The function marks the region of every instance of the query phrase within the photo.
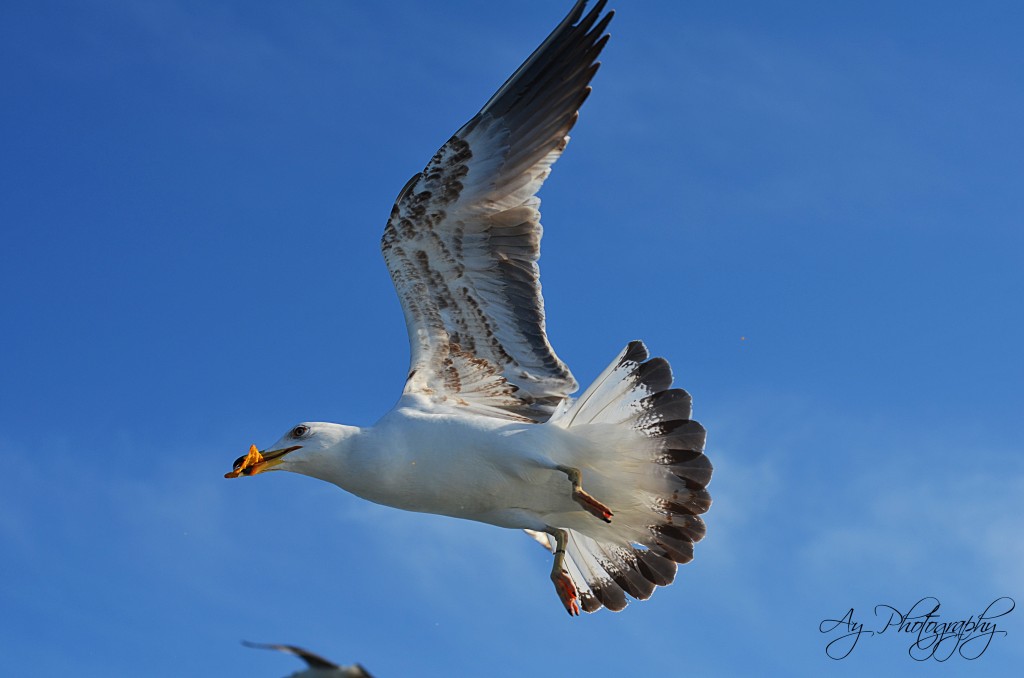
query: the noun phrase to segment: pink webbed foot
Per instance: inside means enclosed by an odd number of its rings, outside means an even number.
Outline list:
[[[557,466],[556,469],[566,474],[572,484],[572,497],[577,503],[591,514],[609,524],[613,515],[610,509],[602,503],[597,500],[584,490],[582,486],[582,474],[579,468],[565,466]]]
[[[609,508],[594,498],[588,493],[581,488],[574,488],[573,493],[573,499],[591,514],[609,524],[613,515]]]
[[[564,570],[552,571],[551,578],[559,597],[570,616],[578,616],[580,612],[578,591],[574,583],[568,574]]]

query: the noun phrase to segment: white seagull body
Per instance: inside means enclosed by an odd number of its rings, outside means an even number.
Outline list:
[[[471,121],[461,128],[401,191],[384,232],[382,250],[405,313],[412,353],[410,374],[398,404],[370,429],[323,423],[301,423],[264,452],[254,449],[236,462],[231,477],[281,469],[323,479],[370,501],[412,511],[438,514],[524,529],[555,552],[552,580],[568,613],[624,608],[629,595],[642,600],[675,577],[676,564],[692,560],[693,545],[705,535],[701,515],[712,503],[706,489],[713,468],[704,453],[705,431],[691,416],[690,395],[672,387],[671,367],[663,358],[650,359],[642,342],[632,341],[579,399],[569,398],[578,385],[547,339],[537,263],[542,229],[536,193],[563,151],[597,66],[611,12],[603,14],[604,0],[584,16],[587,0],[579,0],[566,18]]]

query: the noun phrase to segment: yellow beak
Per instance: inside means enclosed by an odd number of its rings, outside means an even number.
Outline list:
[[[248,453],[234,462],[232,471],[225,474],[224,478],[235,478],[241,475],[254,475],[271,469],[283,461],[283,457],[287,454],[302,447],[298,445],[266,452],[260,452],[255,445],[252,445]]]

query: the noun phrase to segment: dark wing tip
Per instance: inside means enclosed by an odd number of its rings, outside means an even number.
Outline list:
[[[601,20],[595,27],[592,32],[599,34],[605,33],[608,26],[615,15],[615,10],[609,10],[607,14],[605,14]],[[610,35],[605,34],[602,39],[607,39]]]
[[[508,112],[525,93],[543,82],[543,74],[558,63],[567,68],[581,60],[594,61],[607,43],[609,35],[603,35],[615,12],[610,11],[597,21],[608,0],[600,0],[587,15],[582,16],[587,0],[580,0],[570,12],[527,59],[499,89],[484,106],[480,113],[490,112],[500,117]],[[588,81],[593,75],[596,70],[589,73]]]

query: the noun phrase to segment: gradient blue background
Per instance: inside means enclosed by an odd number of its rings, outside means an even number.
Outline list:
[[[35,1],[0,5],[0,343],[0,671],[6,675],[281,676],[300,666],[294,659],[240,647],[239,639],[297,643],[341,662],[361,661],[376,675],[898,675],[1004,675],[1024,662],[1024,608],[1001,620],[1006,631],[979,660],[918,666],[894,633],[866,639],[841,663],[826,658],[818,622],[850,609],[871,628],[876,603],[906,608],[925,595],[941,599],[943,620],[965,618],[1004,594],[1024,602],[1024,463],[1021,459],[1024,119],[1022,12],[1013,2],[619,2],[603,64],[567,152],[542,192],[545,232],[542,270],[552,343],[585,385],[634,337],[672,360],[679,384],[692,391],[716,469],[707,539],[673,586],[622,612],[568,619],[548,582],[549,556],[517,532],[377,507],[304,477],[277,474],[229,483],[221,476],[252,442],[264,447],[302,419],[370,425],[398,398],[409,353],[401,313],[377,248],[380,234],[398,189],[560,21],[572,2],[225,2],[149,0]]]

